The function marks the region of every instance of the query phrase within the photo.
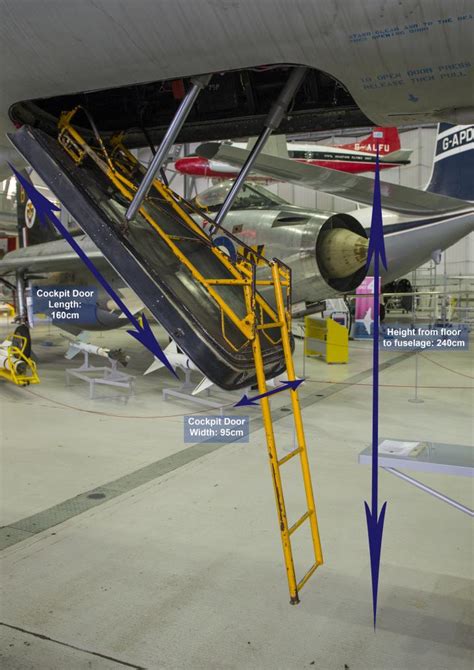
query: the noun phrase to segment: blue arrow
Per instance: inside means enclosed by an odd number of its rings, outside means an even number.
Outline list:
[[[247,398],[249,397],[245,394],[233,407],[256,405],[258,400],[265,397],[275,394],[288,389],[296,390],[301,383],[303,383],[304,379],[298,379],[300,380],[289,381],[283,382],[281,386],[256,396],[252,398]]]
[[[379,291],[380,259],[385,269],[387,268],[384,240],[381,199],[379,155],[379,144],[377,140],[376,164],[373,203],[367,265],[367,271],[373,259],[374,292],[373,360],[372,428],[372,492],[371,509],[365,501],[370,556],[372,587],[373,615],[374,630],[376,626],[378,588],[382,539],[386,507],[386,501],[383,505],[379,516],[378,511],[378,433],[379,411],[378,405],[379,393],[379,324],[380,296]]]
[[[98,281],[109,294],[134,326],[135,330],[126,331],[143,345],[168,368],[171,373],[177,377],[176,373],[154,336],[145,316],[141,317],[142,325],[134,316],[77,243],[75,239],[53,212],[61,210],[45,197],[26,179],[9,164],[17,179],[24,189],[28,197],[34,206],[42,225],[47,225],[48,219],[67,241]]]

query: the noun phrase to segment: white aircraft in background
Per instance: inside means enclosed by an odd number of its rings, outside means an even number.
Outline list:
[[[377,146],[379,147],[380,165],[381,170],[402,166],[410,163],[411,150],[402,150],[398,130],[394,128],[382,128],[376,127],[368,136],[356,142],[333,146],[320,144],[291,141],[286,142],[284,137],[278,144],[282,157],[290,158],[304,163],[355,174],[371,171],[375,171],[375,161]],[[173,167],[179,173],[195,177],[202,177],[224,179],[229,179],[237,176],[239,170],[235,167],[226,163],[204,158],[194,155],[189,155],[176,160]],[[224,143],[233,147],[245,149],[250,149],[255,138],[249,140],[248,144],[235,142]],[[267,142],[265,153],[270,153]],[[258,175],[252,174],[252,180]]]

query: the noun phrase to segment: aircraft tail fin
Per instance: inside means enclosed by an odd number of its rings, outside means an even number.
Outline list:
[[[167,346],[164,351],[164,353],[170,354],[174,354],[178,353],[178,349],[175,341],[173,340],[171,340]]]
[[[446,123],[439,123],[432,172],[430,180],[426,188],[427,191],[469,201],[474,201],[474,125],[454,125]]]
[[[359,141],[349,144],[341,145],[341,148],[350,149],[375,154],[377,149],[377,141],[379,144],[379,152],[381,157],[400,150],[401,146],[399,134],[396,127],[391,127],[387,128],[381,127],[374,127],[371,134]]]
[[[164,367],[164,363],[156,357],[151,364],[144,373],[145,376],[151,373]],[[176,343],[172,340],[164,350],[164,353],[169,355],[170,354],[177,353],[177,347]]]
[[[144,310],[144,304],[142,300],[132,291],[127,287],[123,287],[119,292],[121,297],[124,301],[129,311],[134,315]],[[129,317],[122,311],[119,317],[121,319],[126,319]],[[117,304],[117,308],[119,308]]]
[[[17,221],[19,245],[21,247],[31,246],[59,239],[59,235],[54,227],[49,221],[43,224],[36,215],[36,211],[32,203],[27,197],[26,192],[17,180]],[[31,183],[31,179],[25,168],[19,173]]]
[[[198,394],[212,386],[213,386],[213,382],[208,378],[205,375],[202,379],[192,392],[193,396]]]
[[[75,345],[76,344],[71,343],[66,353],[65,352],[65,357],[68,361],[72,359],[79,353],[80,349],[80,348]]]
[[[143,374],[147,375],[151,373],[164,367],[164,363],[162,363],[159,359],[155,358],[151,364]]]

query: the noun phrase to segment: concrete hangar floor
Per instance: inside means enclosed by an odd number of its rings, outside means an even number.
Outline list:
[[[162,401],[161,389],[176,383],[165,371],[142,377],[150,358],[123,330],[95,336],[94,343],[122,347],[132,355],[128,371],[137,376],[136,394],[126,403],[114,397],[90,400],[84,384],[65,388],[65,368],[80,364],[63,358],[67,343],[55,328],[35,329],[34,340],[42,384],[23,389],[1,383],[2,490],[1,499],[2,616],[0,662],[1,668],[59,670],[128,668],[214,670],[266,669],[371,670],[467,670],[472,668],[472,636],[469,629],[473,548],[469,517],[384,472],[380,473],[381,501],[388,500],[382,555],[377,632],[373,631],[368,546],[363,500],[370,500],[370,467],[358,464],[358,455],[371,441],[371,344],[351,342],[349,365],[332,366],[307,358],[301,395],[325,561],[303,590],[299,606],[289,605],[264,437],[258,408],[251,409],[251,435],[249,444],[199,445],[183,444],[183,416],[195,410],[179,400]],[[468,445],[472,439],[472,354],[454,351],[419,356],[420,404],[407,402],[414,394],[414,356],[389,352],[381,354],[380,435]],[[418,479],[469,506],[473,489],[468,478],[415,473]],[[291,449],[293,438],[285,398],[274,399],[277,433],[284,450]],[[284,474],[290,516],[297,516],[302,493],[296,461]],[[304,532],[294,548],[300,574],[310,560]],[[297,373],[302,374],[301,342],[297,343]],[[159,328],[155,330],[163,346],[167,338]]]

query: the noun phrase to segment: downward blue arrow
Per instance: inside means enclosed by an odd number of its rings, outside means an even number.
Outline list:
[[[367,265],[367,271],[373,259],[374,292],[373,360],[372,430],[372,492],[371,507],[365,502],[371,569],[374,630],[376,626],[378,588],[383,529],[387,502],[384,503],[379,516],[378,509],[378,435],[379,409],[378,405],[379,395],[379,328],[380,294],[379,280],[380,272],[380,259],[386,270],[387,268],[384,240],[381,199],[379,153],[379,146],[377,142],[376,165],[372,214]]]
[[[302,382],[303,384],[304,379],[297,380],[284,382],[281,386],[254,397],[250,398],[245,394],[233,407],[256,405],[258,400],[280,392],[289,389],[295,390]]]
[[[18,181],[22,186],[33,205],[43,225],[49,220],[67,241],[98,281],[109,294],[134,326],[135,330],[126,331],[143,345],[168,368],[171,373],[177,377],[176,373],[157,341],[144,314],[141,318],[142,325],[136,318],[83,251],[71,234],[54,213],[60,209],[45,197],[26,179],[9,164]]]

